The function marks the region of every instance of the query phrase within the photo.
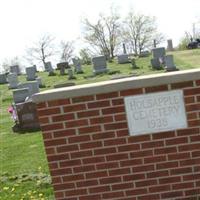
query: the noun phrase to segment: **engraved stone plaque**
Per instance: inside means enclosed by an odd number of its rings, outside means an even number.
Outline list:
[[[184,101],[183,94],[183,90],[175,90],[171,91],[147,94],[124,97],[127,118],[128,122],[129,131],[131,135],[135,135],[142,134],[160,132],[179,129],[183,128],[187,128],[187,122]]]

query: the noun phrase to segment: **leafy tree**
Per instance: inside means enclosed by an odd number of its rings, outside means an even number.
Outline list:
[[[81,49],[79,53],[81,60],[81,62],[84,66],[84,64],[87,65],[91,64],[91,54],[88,49],[84,48],[86,49]]]

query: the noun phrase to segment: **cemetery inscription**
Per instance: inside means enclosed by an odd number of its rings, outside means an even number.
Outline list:
[[[140,95],[125,97],[125,104],[128,123],[130,135],[134,135],[159,132],[179,129],[182,128],[187,128],[187,123],[183,95],[183,90],[172,90],[174,91],[161,92],[149,94]]]

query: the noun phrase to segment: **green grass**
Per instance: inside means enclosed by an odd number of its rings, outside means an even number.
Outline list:
[[[0,85],[0,200],[37,199],[43,200],[46,199],[53,199],[53,191],[50,184],[48,167],[43,144],[41,132],[38,132],[22,134],[12,133],[12,127],[14,124],[9,113],[6,111],[12,102],[12,90],[8,90],[7,84]],[[158,73],[164,72],[164,70],[152,70],[150,66],[150,57],[136,59],[136,63],[139,69],[132,69],[130,64],[117,65],[115,61],[112,63],[108,63],[108,67],[111,72],[120,72],[116,74],[104,74],[92,77],[92,66],[83,66],[84,74],[75,74],[76,78],[77,79],[68,81],[67,79],[67,75],[63,76],[59,76],[59,71],[56,71],[56,76],[49,77],[46,72],[40,72],[38,73],[46,87],[40,90],[45,90],[53,88],[53,85],[68,82],[75,82],[77,85],[108,80],[117,75],[140,75]],[[174,56],[176,66],[181,70],[196,68],[200,68],[200,50],[189,50],[187,51],[181,51],[171,52]],[[26,80],[25,74],[19,77],[20,82],[25,82]]]

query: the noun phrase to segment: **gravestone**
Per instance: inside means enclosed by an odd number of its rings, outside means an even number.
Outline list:
[[[73,58],[72,60],[75,68],[75,72],[78,73],[83,73],[83,72],[80,60],[76,58]]]
[[[73,74],[73,70],[72,69],[68,69],[68,79],[70,80],[75,78]]]
[[[16,89],[18,86],[18,78],[16,73],[11,73],[7,75],[8,83],[8,88],[11,89]]]
[[[40,130],[40,127],[38,118],[36,110],[36,104],[31,101],[26,101],[28,102],[19,103],[15,104],[14,109],[15,107],[15,111],[17,114],[17,124],[13,127],[13,131],[15,132],[24,131],[33,131]]]
[[[28,88],[29,89],[29,93],[31,97],[32,95],[39,92],[39,86],[38,81],[32,81],[30,82],[22,83],[18,85],[18,88]]]
[[[177,69],[174,63],[173,55],[166,55],[165,58],[165,68],[167,72],[172,71],[177,71]]]
[[[45,65],[45,71],[50,72],[54,71],[52,66],[51,62],[46,62]]]
[[[38,83],[39,87],[43,87],[42,81],[41,77],[37,77],[36,80]]]
[[[60,70],[62,68],[64,68],[67,69],[71,67],[69,65],[68,62],[60,62],[62,63],[57,63],[57,69]]]
[[[159,47],[161,48],[153,48],[152,50],[153,58],[151,60],[151,64],[154,69],[160,69],[162,68],[162,64],[164,64],[164,60],[165,54],[166,54],[165,49],[164,47]]]
[[[21,73],[19,66],[20,65],[12,65],[14,66],[10,66],[10,73],[16,73],[14,74],[20,75]]]
[[[118,64],[121,64],[130,63],[130,61],[128,57],[128,54],[122,54],[117,56]]]
[[[27,66],[26,71],[27,79],[26,77],[27,81],[32,81],[36,79],[36,70],[35,66],[31,66],[33,67],[28,67]]]
[[[34,69],[35,69],[35,73],[39,72],[37,70],[37,66],[35,65],[33,65]]]
[[[7,83],[7,77],[5,73],[4,74],[0,74],[0,84],[4,84]]]
[[[94,75],[95,75],[108,72],[106,60],[106,57],[104,56],[96,56],[98,57],[93,57],[92,59],[93,67],[93,71]]]
[[[14,90],[13,91],[13,97],[14,103],[18,103],[25,102],[25,99],[30,96],[29,89],[30,88],[22,88]]]
[[[170,40],[167,40],[167,50],[169,51],[173,51],[174,49],[173,48],[173,44],[172,39],[168,39]]]
[[[127,54],[125,43],[123,43],[123,54]]]

